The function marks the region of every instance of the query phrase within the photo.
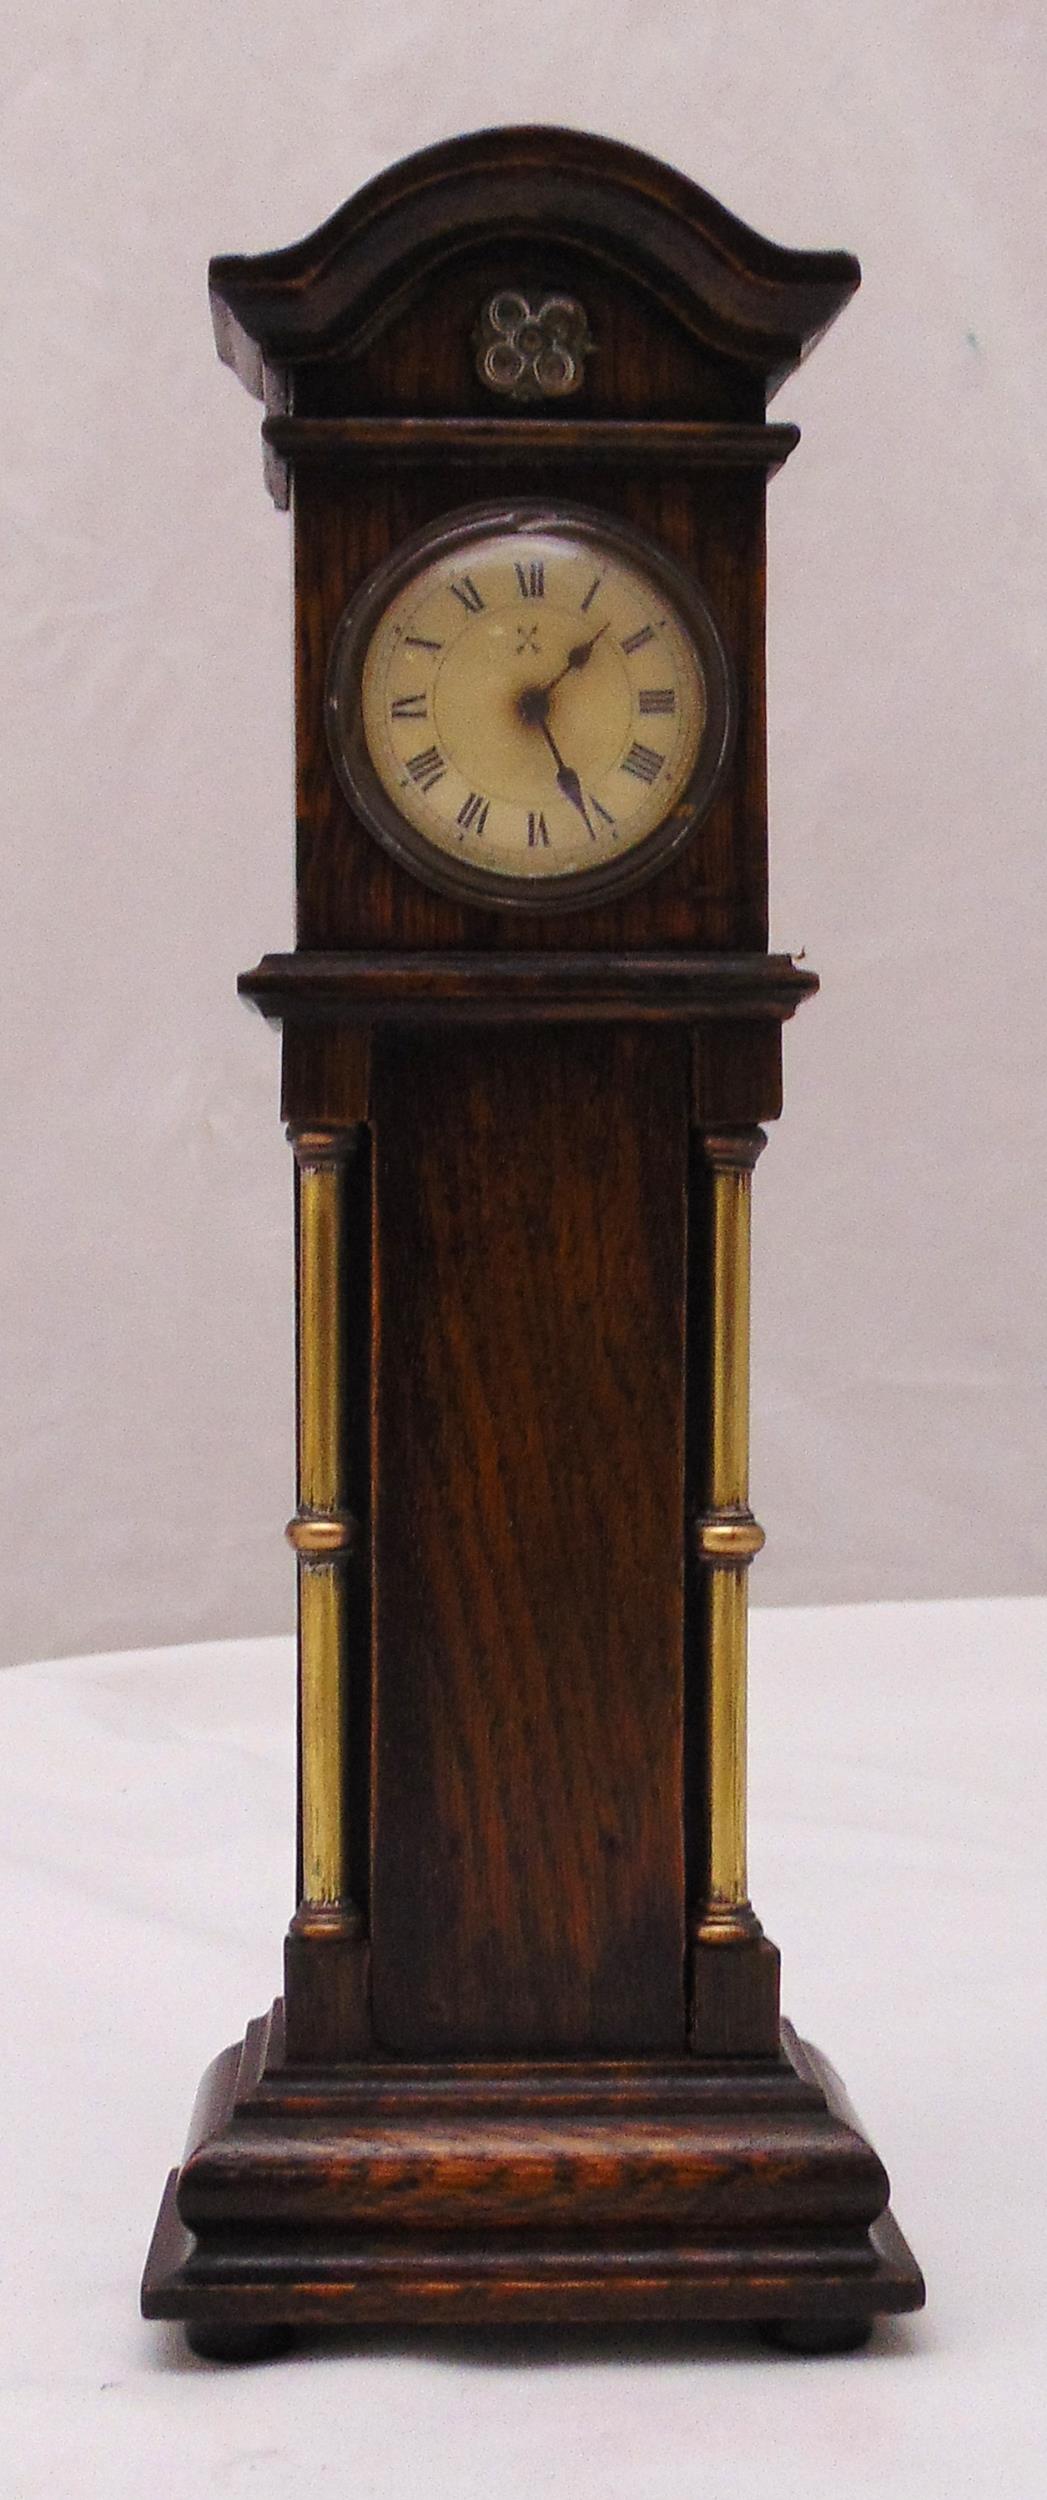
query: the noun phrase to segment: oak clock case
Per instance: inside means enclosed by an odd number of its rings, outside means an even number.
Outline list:
[[[276,504],[294,514],[298,942],[240,977],[241,994],[281,1032],[283,1111],[294,1156],[297,1337],[298,1833],[282,1995],[205,2077],[186,2155],[167,2183],[142,2286],[146,2315],[181,2319],[196,2350],[231,2360],[326,2325],[741,2319],[809,2351],[861,2343],[877,2314],[920,2306],[922,2278],[889,2210],[887,2177],[826,2062],[780,2018],[778,1956],[748,1896],[745,1773],[747,1576],[763,1542],[748,1488],[749,1250],[754,1166],[781,1105],[782,1027],[818,986],[807,965],[768,951],[764,684],[765,488],[799,438],[767,405],[859,283],[851,257],[776,247],[657,160],[579,132],[502,129],[447,143],[391,168],[300,245],[210,269],[218,352],[263,403],[264,470]]]
[[[694,580],[642,534],[584,509],[529,504],[517,508],[492,505],[455,515],[411,539],[368,580],[339,620],[327,675],[327,729],[334,767],[351,805],[395,859],[439,889],[506,909],[570,908],[643,880],[694,832],[711,803],[729,757],[735,714],[730,663],[708,604]]]

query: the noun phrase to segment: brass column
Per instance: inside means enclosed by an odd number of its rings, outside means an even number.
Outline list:
[[[706,1789],[708,1820],[708,1878],[696,1932],[699,1943],[736,1943],[761,1934],[748,1899],[746,1805],[747,1570],[765,1539],[749,1508],[750,1175],[766,1138],[758,1127],[703,1135],[703,1148],[710,1171],[711,1262],[708,1457],[704,1508],[695,1522],[697,1552],[706,1572]]]
[[[360,1915],[349,1895],[346,1815],[346,1567],[358,1542],[358,1527],[346,1504],[346,1421],[343,1409],[344,1167],[357,1142],[356,1129],[290,1130],[297,1164],[297,1393],[298,1509],[286,1532],[298,1559],[300,1895],[294,1926],[300,1935],[336,1929],[343,1935],[360,1932]]]

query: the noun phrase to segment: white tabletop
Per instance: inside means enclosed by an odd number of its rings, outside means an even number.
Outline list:
[[[350,2500],[635,2500],[865,2500],[1027,2500],[1047,2484],[1044,2161],[1045,1600],[757,1613],[752,1635],[752,1894],[782,1952],[786,2011],[837,2065],[892,2178],[894,2208],[929,2281],[926,2314],[883,2326],[865,2354],[816,2362],[774,2355],[745,2336],[654,2329],[635,2334],[361,2334],[246,2370],[211,2367],[189,2357],[176,2329],[145,2326],[137,2315],[138,2281],[166,2171],[177,2160],[201,2069],[275,1994],[291,1896],[293,1652],[287,1639],[216,1644],[26,1666],[0,1676],[0,1763],[6,1867],[0,2491],[3,2500],[292,2500],[336,2492]]]

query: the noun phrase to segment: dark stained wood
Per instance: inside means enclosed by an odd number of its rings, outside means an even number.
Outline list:
[[[777,1947],[764,1935],[754,1919],[754,1934],[744,1942],[726,1947],[691,1936],[688,1955],[689,2040],[693,2055],[704,2058],[742,2057],[767,2054],[778,2039],[780,2026],[780,1958]]]
[[[284,1943],[286,2053],[290,2065],[314,2065],[365,2056],[372,2046],[370,1989],[371,1955],[369,1937],[358,1930],[357,1921],[343,1921],[336,1911],[325,1920],[311,1919],[305,1932],[293,1921]],[[367,1702],[366,1679],[356,1679],[356,1700]]]
[[[741,733],[725,788],[698,835],[666,874],[616,906],[578,912],[577,944],[759,946],[766,944],[766,849],[763,744],[763,477],[795,442],[795,430],[761,424],[768,391],[840,308],[859,278],[850,255],[787,252],[758,236],[672,170],[617,144],[563,131],[513,129],[482,133],[423,152],[370,185],[313,236],[281,253],[214,262],[210,282],[220,351],[267,400],[272,473],[285,481],[286,454],[332,443],[331,427],[346,425],[358,447],[355,461],[297,468],[295,501],[298,644],[298,943],[304,946],[562,946],[559,915],[508,917],[451,903],[403,876],[355,820],[331,768],[324,723],[324,682],[333,629],[353,590],[411,530],[491,492],[491,459],[516,493],[586,503],[636,523],[700,578],[726,637],[742,696]],[[578,293],[596,342],[579,395],[551,416],[541,404],[521,415],[495,404],[476,374],[473,337],[480,304],[506,284]],[[410,421],[411,443],[387,426],[396,417]]]
[[[817,981],[767,945],[764,633],[766,480],[796,443],[796,428],[765,424],[766,401],[859,282],[851,256],[774,247],[667,166],[582,133],[519,129],[455,139],[396,166],[289,251],[211,264],[218,350],[266,403],[265,454],[273,491],[295,508],[297,952],[267,957],[239,986],[283,1031],[283,1109],[293,1131],[354,1131],[342,1181],[344,1472],[359,1539],[345,1575],[346,1855],[341,1904],[300,1906],[287,1937],[283,2004],[205,2077],[189,2153],[166,2190],[142,2291],[146,2315],[181,2317],[199,2353],[245,2360],[322,2324],[750,2319],[807,2349],[853,2345],[876,2313],[919,2306],[924,2286],[887,2209],[888,2179],[825,2066],[777,2022],[778,1955],[754,1919],[729,1946],[700,1939],[709,1858],[703,1739],[708,1663],[693,1530],[707,1476],[710,1194],[697,1134],[749,1132],[781,1108],[781,1027]],[[532,498],[628,522],[697,581],[720,627],[739,693],[731,763],[695,836],[644,885],[566,914],[481,907],[427,889],[372,839],[341,792],[327,748],[324,689],[333,634],[349,597],[408,536],[464,507]],[[501,288],[576,296],[592,341],[577,392],[563,403],[496,401],[476,365],[477,319]]]
[[[397,293],[393,315],[377,337],[352,341],[340,352],[299,366],[276,381],[276,404],[262,429],[266,476],[278,508],[287,506],[291,470],[347,439],[355,446],[351,466],[391,459],[394,471],[425,461],[453,471],[475,467],[477,490],[492,488],[491,463],[505,470],[507,455],[534,471],[562,458],[585,480],[601,462],[622,472],[674,459],[678,469],[752,467],[772,473],[796,444],[797,428],[765,424],[761,376],[703,348],[651,288],[611,277],[598,256],[578,245],[532,247],[517,234],[493,251],[460,250],[436,271],[425,270]],[[480,306],[507,285],[539,296],[561,291],[582,298],[597,341],[580,390],[565,403],[532,403],[525,413],[494,397],[477,376],[473,335]]]
[[[819,2320],[783,2319],[761,2322],[761,2338],[776,2348],[813,2357],[837,2355],[861,2349],[869,2342],[874,2322],[870,2315],[850,2315],[845,2311],[840,2316]]]
[[[368,1115],[371,1032],[379,1026],[491,1024],[682,1023],[692,1035],[694,1123],[707,1130],[746,1128],[778,1118],[782,1104],[781,1021],[817,987],[816,976],[780,957],[690,959],[599,958],[580,963],[548,957],[535,966],[520,958],[379,958],[269,957],[240,983],[241,993],[283,1030],[283,1117],[294,1125],[351,1126]],[[701,1175],[692,1187],[691,1232],[700,1222]]]
[[[849,256],[779,253],[677,177],[630,151],[567,133],[488,132],[410,160],[290,253],[216,265],[211,275],[221,348],[256,383],[265,358],[269,457],[280,492],[294,456],[297,653],[298,944],[303,947],[562,949],[566,930],[561,913],[500,913],[441,897],[402,873],[354,816],[328,755],[324,699],[328,655],[340,614],[362,582],[410,533],[504,487],[557,504],[576,502],[636,525],[699,580],[722,630],[740,693],[739,734],[724,787],[696,834],[665,872],[621,899],[569,915],[574,946],[764,948],[767,934],[764,732],[764,501],[766,476],[795,444],[796,430],[762,423],[767,389],[788,332],[791,361],[857,283]],[[584,302],[596,342],[580,393],[551,415],[541,403],[520,413],[494,403],[476,375],[473,338],[479,306],[491,291],[506,284],[568,290]]]
[[[580,457],[590,469],[593,465],[722,469],[755,469],[775,475],[800,440],[796,426],[648,420],[541,418],[532,414],[526,417],[272,417],[262,424],[268,478],[279,509],[288,508],[292,470],[300,471],[304,464],[338,467],[354,478],[371,465],[418,466],[495,472],[538,458]]]
[[[240,2365],[266,2361],[283,2355],[295,2344],[294,2328],[280,2323],[262,2324],[227,2323],[208,2325],[189,2321],[186,2327],[186,2340],[190,2350],[203,2360]]]
[[[365,187],[316,232],[284,250],[249,258],[226,256],[211,262],[210,285],[218,352],[260,397],[266,372],[278,376],[339,353],[352,340],[362,349],[396,320],[405,290],[432,277],[453,256],[506,243],[541,251],[542,263],[566,243],[599,263],[610,276],[612,322],[623,291],[637,283],[663,303],[704,349],[757,376],[769,394],[840,311],[859,282],[858,264],[848,253],[795,251],[770,243],[672,168],[619,143],[570,130],[542,126],[492,129],[440,144],[406,159]],[[550,282],[563,283],[554,264]]]
[[[706,1016],[693,1026],[694,1117],[697,1126],[712,1130],[750,1127],[779,1118],[782,1107],[782,1051],[781,1024],[755,1014],[749,1002],[747,1015]],[[797,981],[809,982],[802,995],[813,995],[818,986],[817,977],[793,966]],[[768,969],[786,959],[765,958]]]
[[[683,2047],[685,2033],[681,1790],[684,1321],[689,1074],[683,1037],[621,1032],[395,1037],[376,1046],[374,1092],[377,1351],[374,1558],[376,1740],[371,1928],[374,1950],[373,2017],[377,2040],[405,2054]]]
[[[263,423],[263,438],[278,455],[292,463],[341,463],[351,470],[369,462],[396,466],[501,464],[580,455],[590,464],[597,463],[750,470],[774,474],[799,443],[799,428],[790,425],[604,420],[539,417],[414,418],[404,417],[270,418]]]
[[[641,423],[687,421],[699,409],[707,419],[730,419],[750,432],[760,430],[766,402],[762,375],[699,343],[685,317],[663,301],[656,287],[609,269],[603,254],[579,237],[558,243],[546,218],[540,243],[516,231],[489,245],[457,247],[436,266],[422,266],[404,281],[369,335],[349,337],[340,351],[294,367],[289,395],[294,420],[355,416],[373,420],[377,411],[415,423],[439,418],[455,434],[457,417],[513,421],[514,403],[492,393],[477,373],[474,338],[479,308],[507,285],[541,299],[553,292],[581,296],[594,342],[579,389],[563,402],[532,402],[522,421],[589,428],[607,422],[635,433]]]
[[[367,1122],[370,1100],[370,1034],[368,1025],[341,1018],[288,1016],[283,1049],[282,1116],[291,1126],[350,1129]],[[243,995],[251,994],[244,981],[238,984]],[[280,959],[292,964],[299,959]]]
[[[209,2337],[227,2328],[401,2321],[409,2324],[587,2322],[665,2318],[789,2323],[798,2339],[857,2341],[856,2321],[920,2306],[923,2280],[887,2208],[888,2180],[821,2061],[784,2027],[781,2054],[766,2060],[583,2063],[522,2071],[518,2066],[397,2065],[304,2077],[283,2066],[279,2007],[272,2025],[253,2025],[242,2050],[227,2052],[207,2078],[190,2155],[168,2184],[142,2288],[146,2316],[183,2316]]]
[[[731,1126],[729,1115],[714,1110],[711,1095],[717,1068],[743,1053],[753,1024],[778,1026],[818,989],[817,976],[785,957],[679,954],[581,955],[566,951],[539,957],[486,954],[314,953],[305,951],[268,957],[238,981],[239,992],[271,1020],[312,1029],[310,1080],[327,1101],[328,1084],[321,1032],[324,1025],[353,1028],[392,1024],[640,1022],[698,1025],[724,1020],[719,1058],[702,1060],[703,1115]]]
[[[490,475],[456,468],[451,479],[429,469],[376,467],[360,479],[307,466],[296,481],[297,945],[310,951],[351,948],[548,950],[677,948],[763,949],[767,939],[764,693],[764,478],[753,470],[589,467],[582,456],[538,458],[514,476],[518,492],[602,510],[643,530],[699,580],[719,625],[738,683],[739,721],[732,761],[721,791],[695,833],[661,874],[616,901],[552,914],[479,908],[434,893],[401,870],[354,815],[330,762],[325,719],[325,680],[334,630],[351,595],[405,536],[470,501],[490,498]]]

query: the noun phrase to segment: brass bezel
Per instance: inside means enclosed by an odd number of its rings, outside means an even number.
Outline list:
[[[588,507],[537,499],[467,506],[413,534],[376,568],[350,600],[335,629],[328,666],[325,709],[329,750],[339,783],[355,813],[397,863],[441,893],[483,908],[543,914],[584,908],[646,880],[676,854],[698,829],[721,785],[733,747],[737,709],[732,666],[715,619],[699,584],[675,559],[642,532]],[[361,688],[367,649],[386,605],[415,574],[442,556],[495,533],[526,535],[556,528],[624,560],[646,576],[669,601],[697,651],[706,689],[707,718],[694,769],[679,799],[659,825],[618,860],[539,879],[520,878],[452,859],[409,823],[392,801],[371,760],[363,724]]]

